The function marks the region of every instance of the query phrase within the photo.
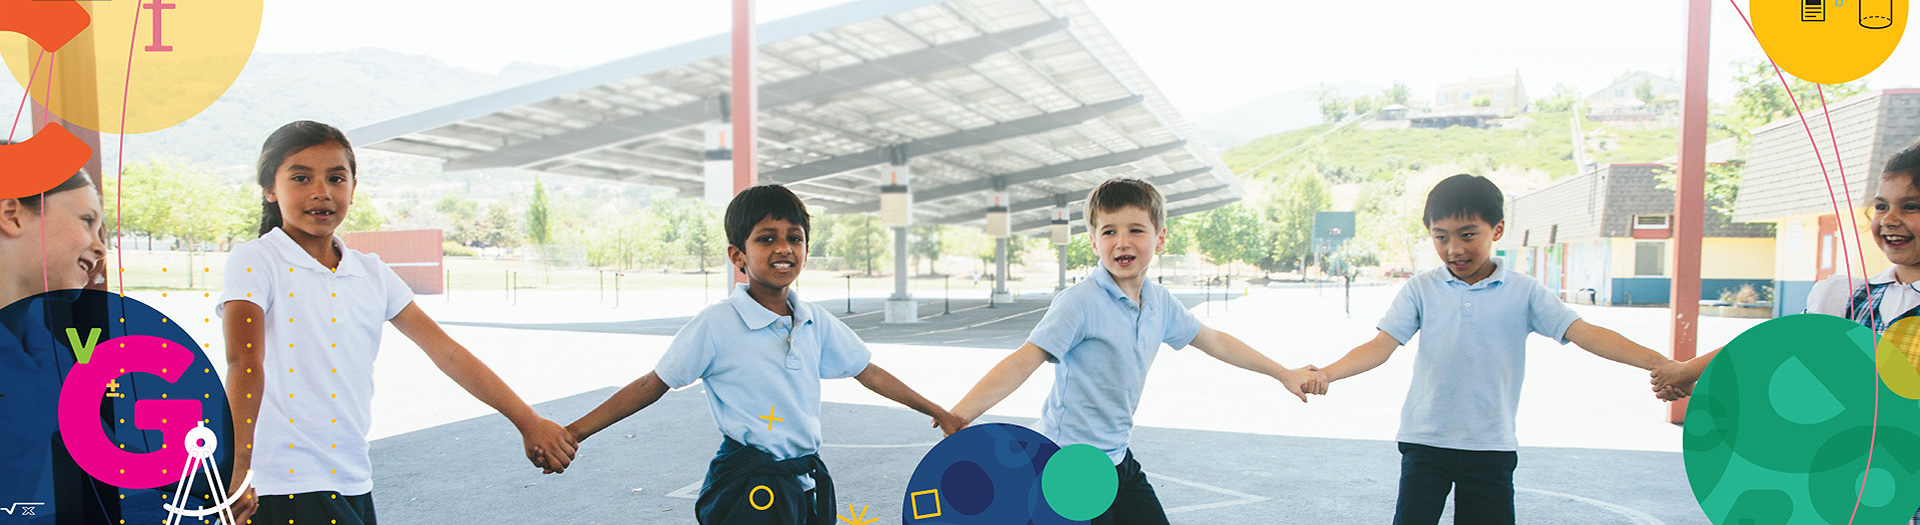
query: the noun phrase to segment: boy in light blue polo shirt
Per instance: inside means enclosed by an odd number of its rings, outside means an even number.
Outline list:
[[[821,445],[820,380],[852,377],[872,391],[935,418],[935,422],[950,434],[965,425],[945,410],[927,400],[869,361],[870,351],[850,328],[816,305],[799,300],[791,288],[806,262],[810,221],[803,202],[785,187],[770,185],[747,189],[732,200],[725,214],[729,258],[749,282],[735,287],[725,302],[705,308],[677,333],[654,371],[631,383],[568,428],[580,441],[658,400],[669,389],[704,381],[712,417],[725,437],[704,481],[695,508],[699,523],[749,523],[830,525],[836,521],[832,480],[816,452]]]
[[[1457,485],[1455,523],[1494,524],[1514,522],[1512,473],[1517,465],[1515,419],[1524,371],[1526,335],[1536,333],[1563,343],[1571,342],[1599,356],[1648,370],[1672,361],[1605,328],[1587,324],[1534,278],[1505,268],[1491,256],[1491,245],[1503,235],[1503,196],[1487,178],[1462,174],[1442,180],[1431,190],[1422,216],[1445,268],[1417,274],[1404,286],[1379,324],[1376,338],[1351,350],[1344,358],[1316,372],[1306,391],[1324,395],[1329,382],[1367,371],[1385,362],[1397,347],[1409,342],[1416,332],[1422,334],[1397,439],[1403,460],[1394,524],[1431,524],[1439,522],[1448,493]]]
[[[1177,350],[1191,344],[1211,356],[1238,367],[1271,376],[1304,401],[1301,386],[1311,377],[1304,371],[1285,368],[1230,335],[1203,326],[1164,287],[1149,281],[1145,274],[1156,251],[1165,246],[1163,198],[1151,184],[1137,179],[1110,179],[1089,194],[1086,213],[1091,241],[1101,264],[1088,278],[1060,293],[1023,346],[993,368],[951,411],[963,421],[972,421],[1019,387],[1044,362],[1056,363],[1054,385],[1044,405],[1037,431],[1060,445],[1087,444],[1101,449],[1115,463],[1120,485],[1113,505],[1091,523],[1166,524],[1167,516],[1129,448],[1129,436],[1148,370],[1163,343]]]

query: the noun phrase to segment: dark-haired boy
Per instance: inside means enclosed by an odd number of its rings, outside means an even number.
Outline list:
[[[1177,350],[1189,344],[1226,363],[1276,378],[1294,395],[1306,401],[1300,387],[1311,377],[1304,371],[1284,368],[1234,337],[1203,326],[1166,288],[1148,280],[1145,275],[1154,255],[1166,243],[1164,200],[1152,185],[1139,179],[1109,179],[1090,192],[1085,213],[1093,249],[1101,263],[1088,278],[1060,293],[1024,345],[993,368],[951,411],[962,420],[971,422],[1023,384],[1044,361],[1056,363],[1054,385],[1042,409],[1037,431],[1060,445],[1087,444],[1103,450],[1114,463],[1120,482],[1113,505],[1091,523],[1168,524],[1164,510],[1129,447],[1130,431],[1149,368],[1163,343]]]
[[[853,377],[872,391],[935,418],[936,424],[949,434],[964,425],[941,407],[930,402],[869,361],[870,351],[847,326],[816,305],[800,301],[791,288],[806,263],[810,221],[804,203],[782,185],[753,186],[732,199],[724,216],[730,260],[746,277],[747,283],[735,287],[725,302],[705,308],[678,332],[653,371],[635,381],[567,428],[581,441],[658,400],[669,389],[704,381],[711,414],[725,438],[704,480],[695,509],[699,523],[766,523],[828,525],[835,522],[833,484],[825,466],[816,453],[820,445],[820,380]]]
[[[1430,191],[1422,217],[1445,267],[1416,275],[1405,284],[1378,326],[1378,335],[1320,371],[1307,386],[1308,393],[1325,394],[1327,383],[1364,372],[1384,363],[1397,347],[1407,343],[1416,332],[1423,333],[1397,439],[1403,457],[1394,524],[1437,524],[1449,492],[1456,486],[1455,523],[1494,524],[1514,522],[1512,473],[1517,465],[1515,419],[1524,369],[1526,335],[1535,332],[1564,344],[1570,342],[1607,359],[1649,370],[1672,361],[1607,329],[1588,324],[1535,279],[1503,267],[1492,255],[1492,244],[1504,233],[1503,198],[1499,188],[1484,177],[1461,174],[1443,180]]]

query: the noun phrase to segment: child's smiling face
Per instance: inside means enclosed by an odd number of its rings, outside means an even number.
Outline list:
[[[729,256],[734,265],[746,273],[749,286],[764,292],[775,292],[787,289],[795,282],[803,269],[808,253],[807,231],[798,224],[784,220],[766,217],[755,224],[744,241],[744,249],[728,245]]]
[[[1897,173],[1881,179],[1878,191],[1872,202],[1871,221],[1870,228],[1875,242],[1891,263],[1900,268],[1904,282],[1912,282],[1909,275],[1920,271],[1920,248],[1915,245],[1915,227],[1920,224],[1920,191],[1914,188],[1911,173]]]
[[[1499,240],[1504,230],[1504,221],[1491,225],[1477,215],[1465,217],[1455,217],[1433,220],[1429,223],[1429,231],[1437,254],[1454,277],[1469,283],[1475,283],[1491,275],[1495,267],[1490,258],[1493,242]]]
[[[344,221],[352,201],[357,179],[350,166],[347,150],[336,142],[309,147],[287,157],[276,171],[273,186],[265,190],[265,200],[277,204],[281,214],[283,231],[296,239],[329,238]]]
[[[1094,223],[1095,228],[1090,234],[1096,256],[1100,257],[1100,262],[1118,283],[1125,283],[1142,279],[1156,251],[1165,245],[1166,239],[1165,231],[1154,223],[1151,213],[1145,208],[1138,206],[1124,206],[1118,209],[1097,212]]]

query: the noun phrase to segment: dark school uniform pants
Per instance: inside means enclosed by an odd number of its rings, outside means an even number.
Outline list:
[[[1115,501],[1106,512],[1090,521],[1090,525],[1167,525],[1169,521],[1154,489],[1129,449],[1123,461],[1115,467],[1119,480]]]
[[[1512,451],[1473,451],[1435,447],[1402,442],[1398,446],[1402,454],[1402,468],[1394,525],[1436,525],[1442,515],[1448,493],[1457,489],[1454,495],[1456,524],[1511,524],[1515,522],[1513,473],[1517,465],[1517,453]]]
[[[259,525],[271,524],[278,525],[377,525],[373,501],[371,493],[352,496],[345,496],[335,492],[312,492],[290,495],[268,495],[258,496],[257,509],[250,522]]]

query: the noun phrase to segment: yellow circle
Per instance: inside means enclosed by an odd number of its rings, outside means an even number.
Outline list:
[[[774,494],[771,489],[764,485],[755,486],[750,492],[749,497],[749,503],[757,510],[767,510],[774,504]],[[768,494],[768,498],[767,502],[764,506],[755,501],[755,495],[764,490]]]
[[[61,51],[77,48],[75,43],[96,42],[94,75],[76,80],[62,80],[53,99],[84,97],[101,101],[97,108],[54,103],[53,113],[79,126],[105,133],[146,133],[171,127],[202,112],[225,93],[250,59],[260,28],[264,0],[197,0],[193,2],[142,2],[139,9],[128,9],[132,4],[115,2],[77,2],[89,12],[91,24]],[[41,48],[17,32],[0,33],[0,53],[16,80],[25,86]],[[44,93],[51,78],[41,75],[32,78],[39,88],[29,92]],[[125,123],[120,102],[125,97]]]
[[[1901,39],[1909,12],[1907,0],[1862,0],[1837,8],[1834,2],[1824,2],[1819,6],[1808,6],[1798,1],[1751,2],[1753,30],[1758,41],[1770,59],[1788,73],[1813,83],[1836,84],[1856,80],[1878,68],[1892,53]]]

